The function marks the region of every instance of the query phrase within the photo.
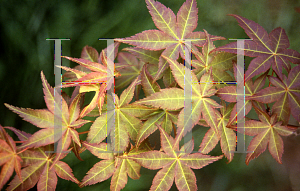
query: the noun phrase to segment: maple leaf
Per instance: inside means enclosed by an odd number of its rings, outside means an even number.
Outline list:
[[[177,136],[176,143],[189,131],[197,124],[201,117],[201,114],[209,126],[214,129],[215,132],[217,132],[217,118],[214,108],[223,107],[216,102],[208,97],[209,97],[215,94],[217,90],[211,89],[213,85],[211,82],[213,82],[211,71],[207,73],[202,76],[199,84],[196,76],[192,71],[176,61],[170,58],[164,57],[169,63],[174,77],[179,86],[183,89],[176,88],[167,88],[153,94],[135,103],[145,104],[164,109],[175,110],[183,108],[185,103],[186,97],[183,88],[186,86],[191,88],[192,93],[191,97],[192,105],[192,109],[190,115],[186,116],[186,120],[185,118],[184,109],[181,110],[178,116],[177,129],[179,136]],[[191,76],[191,80],[185,80],[185,76],[186,72],[190,72]]]
[[[132,81],[138,77],[140,78],[140,73],[142,68],[144,64],[144,62],[139,61],[134,55],[126,52],[120,52],[117,57],[118,59],[118,63],[116,63],[116,66],[121,65],[125,65],[127,66],[118,70],[120,73],[122,75],[117,78],[116,79],[116,90],[127,87],[128,85],[132,83]]]
[[[251,100],[256,100],[263,103],[271,103],[275,101],[277,102],[272,106],[272,113],[277,114],[279,120],[283,122],[283,124],[287,124],[290,118],[290,113],[300,123],[300,64],[292,68],[288,75],[288,79],[284,74],[283,81],[270,75],[269,78],[270,82],[273,86],[263,89],[251,96]]]
[[[58,141],[58,149],[62,149],[59,151],[66,151],[71,143],[71,139],[75,141],[79,145],[81,145],[78,132],[75,129],[79,128],[90,121],[79,118],[80,108],[80,93],[73,97],[70,101],[70,105],[68,106],[65,100],[61,97],[61,108],[58,108],[58,104],[54,96],[54,90],[48,83],[44,75],[41,71],[41,76],[44,94],[45,101],[48,109],[41,109],[37,110],[31,109],[20,108],[6,104],[4,105],[14,112],[18,114],[25,120],[42,129],[35,133],[18,148],[29,148],[33,147],[35,148],[46,145],[51,144]],[[61,127],[61,130],[54,131],[56,127]],[[57,159],[60,157],[57,155]]]
[[[243,81],[239,82],[238,87],[242,87],[243,86],[245,87],[245,91],[242,95],[238,95],[237,92],[237,86],[229,86],[218,89],[218,92],[215,94],[222,99],[228,102],[237,102],[237,96],[245,96],[245,105],[239,108],[239,110],[236,109],[237,105],[235,104],[231,113],[229,121],[227,125],[228,126],[232,125],[237,122],[238,124],[239,122],[236,118],[240,113],[245,111],[244,115],[247,115],[250,111],[252,109],[252,105],[255,105],[264,111],[265,109],[265,105],[255,100],[250,96],[252,96],[262,89],[265,84],[266,79],[268,71],[267,70],[264,74],[259,77],[254,82],[251,80],[246,81],[248,82],[243,83]],[[242,79],[245,77],[241,75],[241,73],[244,69],[239,65],[234,64],[234,77],[237,82],[237,78]]]
[[[53,144],[31,150],[27,150],[21,153],[20,156],[23,160],[22,167],[26,167],[21,170],[21,176],[23,181],[19,181],[21,180],[15,176],[13,180],[9,183],[9,187],[6,189],[9,191],[15,190],[20,191],[24,191],[28,190],[32,188],[37,184],[37,188],[39,191],[44,190],[55,190],[57,183],[57,175],[61,178],[66,180],[70,180],[78,184],[79,182],[74,176],[71,169],[67,163],[58,160],[54,163],[55,153],[51,154],[54,148]],[[59,159],[65,158],[66,154],[62,154]],[[52,164],[53,168],[49,168]]]
[[[22,181],[21,172],[21,164],[22,160],[19,155],[18,157],[17,149],[16,145],[12,138],[6,132],[2,126],[0,125],[1,136],[0,143],[0,166],[2,166],[0,176],[0,189],[2,189],[4,185],[5,185],[12,175],[15,168],[16,174],[17,174],[19,179]]]
[[[74,58],[65,56],[61,56],[75,62],[86,68],[84,72],[80,70],[70,68],[63,66],[58,66],[67,71],[74,73],[76,77],[68,75],[73,79],[67,81],[63,83],[66,83],[61,86],[62,88],[76,86],[80,86],[80,93],[86,92],[95,91],[95,94],[91,102],[81,111],[80,117],[84,117],[89,113],[98,105],[100,115],[103,106],[106,89],[111,86],[113,80],[107,81],[107,77],[111,75],[115,76],[119,76],[121,74],[116,70],[114,68],[114,74],[106,75],[109,71],[107,65],[114,66],[115,68],[113,61],[109,59],[109,55],[106,57],[107,49],[103,49],[99,57],[98,52],[94,48],[86,46],[82,49],[81,58]],[[119,43],[114,44],[116,54]],[[115,53],[114,59],[116,55]]]
[[[142,124],[141,120],[131,115],[132,111],[126,112],[129,110],[140,110],[144,109],[138,105],[131,105],[131,107],[127,107],[133,97],[135,87],[140,81],[137,77],[131,84],[130,86],[123,91],[119,98],[115,93],[114,98],[108,95],[108,102],[114,104],[114,107],[107,109],[107,112],[98,117],[90,128],[87,138],[87,142],[92,143],[99,143],[106,138],[107,134],[111,133],[112,138],[115,146],[114,150],[120,152],[124,151],[129,141],[129,137],[135,141],[140,127]],[[114,124],[115,124],[113,133],[110,132],[113,128],[107,129],[107,125],[112,118],[114,116],[115,117]]]
[[[261,26],[253,21],[247,19],[237,15],[229,14],[236,18],[240,26],[244,29],[246,33],[253,41],[248,40],[244,42],[244,55],[251,57],[257,57],[252,60],[245,74],[245,81],[249,80],[253,77],[257,75],[265,72],[272,66],[273,69],[280,78],[281,79],[283,78],[282,67],[289,72],[291,68],[289,61],[295,64],[300,64],[300,55],[297,51],[290,49],[286,49],[290,47],[289,41],[284,29],[280,27],[276,28],[268,35],[267,31]],[[217,48],[213,51],[223,51],[237,54],[237,42],[233,42],[226,45]]]
[[[86,176],[83,179],[79,185],[81,187],[98,183],[106,180],[111,177],[111,184],[110,189],[118,191],[125,187],[127,183],[127,173],[130,178],[135,179],[140,179],[140,170],[141,166],[133,160],[129,158],[132,155],[134,155],[151,150],[148,142],[144,141],[138,149],[130,144],[131,148],[128,147],[123,154],[119,153],[118,156],[114,155],[110,144],[102,143],[99,144],[95,143],[91,143],[83,142],[84,147],[85,147],[94,155],[101,159],[105,159],[97,163],[88,171]]]
[[[162,50],[157,51],[153,51],[136,47],[126,47],[128,48],[124,48],[123,51],[127,51],[129,52],[138,58],[142,61],[146,63],[153,64],[157,65],[159,62],[159,58],[162,52]]]
[[[222,158],[224,156],[215,156],[204,155],[200,153],[196,153],[190,154],[193,150],[194,146],[194,141],[192,139],[180,148],[180,152],[178,148],[180,145],[175,143],[175,139],[167,134],[162,128],[158,126],[160,131],[161,145],[163,152],[159,151],[150,151],[128,157],[134,160],[144,167],[150,169],[156,170],[162,168],[160,171],[158,171],[153,180],[150,190],[169,190],[171,187],[175,178],[176,187],[180,190],[197,190],[196,179],[195,175],[191,168],[195,169],[199,169],[209,164]]]
[[[236,136],[235,132],[231,129],[226,127],[230,117],[230,114],[234,106],[234,104],[232,103],[226,107],[226,103],[222,100],[222,104],[221,113],[217,110],[216,113],[218,120],[218,132],[216,133],[213,129],[209,129],[207,133],[205,135],[200,146],[199,152],[206,154],[210,152],[216,145],[219,141],[220,139],[221,148],[223,153],[228,160],[228,163],[232,161],[233,159],[235,149],[236,145]]]
[[[287,136],[292,134],[294,131],[285,126],[282,126],[282,122],[277,122],[277,116],[278,115],[274,114],[270,116],[265,112],[254,106],[255,109],[258,114],[260,121],[252,120],[245,121],[245,125],[244,129],[246,135],[255,136],[251,141],[249,145],[247,150],[248,152],[246,158],[246,163],[248,166],[249,161],[257,157],[264,152],[268,144],[269,151],[273,157],[277,162],[281,164],[281,158],[284,150],[283,147],[283,143],[282,139],[279,135],[283,136]],[[238,132],[241,131],[238,127]]]
[[[116,41],[125,43],[136,46],[140,48],[151,50],[160,50],[165,49],[161,54],[165,56],[177,60],[180,54],[182,58],[184,58],[185,40],[191,40],[192,45],[201,46],[205,43],[205,32],[193,32],[197,26],[198,17],[198,13],[197,4],[196,0],[188,0],[182,5],[177,14],[177,19],[172,10],[168,8],[164,5],[157,1],[151,0],[146,0],[147,7],[149,11],[156,26],[160,30],[147,30],[137,34],[134,36],[123,39],[115,39]],[[163,73],[167,68],[167,62],[160,57],[158,71],[154,79],[155,82],[161,77]],[[226,38],[216,36],[212,36],[212,40],[221,40]]]
[[[221,52],[211,52],[216,48],[214,45],[210,35],[204,29],[204,31],[206,35],[206,40],[205,44],[202,48],[202,53],[196,50],[193,50],[193,53],[197,59],[198,60],[192,60],[192,64],[196,69],[192,70],[196,75],[198,80],[205,73],[209,72],[210,68],[212,68],[212,73],[214,80],[218,82],[229,81],[233,81],[233,79],[226,71],[232,68],[232,60],[236,60],[236,55],[231,53]],[[216,84],[216,87],[219,88],[223,87],[227,84]]]
[[[145,139],[151,134],[157,130],[157,126],[154,124],[157,123],[169,134],[172,132],[173,124],[177,123],[176,117],[173,113],[166,109],[160,109],[158,110],[157,110],[153,113],[151,113],[151,116],[147,116],[146,120],[143,124],[138,133],[136,142],[137,146]],[[155,93],[160,91],[160,87],[158,83],[156,82],[152,83],[153,79],[149,72],[148,71],[146,65],[144,65],[141,75],[141,83],[146,97],[150,96]],[[134,102],[138,104],[140,102]]]

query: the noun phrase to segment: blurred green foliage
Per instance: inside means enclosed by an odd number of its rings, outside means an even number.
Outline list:
[[[62,42],[62,54],[67,56],[80,57],[81,49],[86,45],[93,46],[99,51],[106,47],[106,42],[97,40],[101,38],[121,38],[130,36],[148,29],[156,29],[147,8],[144,0],[84,1],[44,1],[38,0],[12,1],[2,0],[0,8],[0,42],[1,46],[0,57],[0,82],[1,86],[0,103],[0,124],[4,126],[12,126],[30,133],[36,132],[38,128],[24,121],[16,114],[8,110],[2,103],[8,103],[19,107],[39,109],[47,107],[44,102],[40,73],[42,69],[50,85],[54,86],[54,41],[46,41],[46,38],[70,38],[71,40]],[[210,34],[222,36],[229,38],[248,38],[235,19],[225,15],[230,14],[240,15],[256,22],[262,26],[269,32],[279,26],[285,29],[290,41],[291,48],[300,52],[299,24],[300,16],[293,8],[300,6],[300,1],[294,0],[197,0],[198,12],[198,26],[195,31],[207,30]],[[291,190],[288,175],[284,166],[277,164],[267,151],[257,159],[250,162],[249,166],[244,165],[245,154],[236,154],[233,161],[226,165],[226,158],[214,163],[200,170],[196,170],[198,190]],[[64,160],[71,166],[76,177],[81,180],[89,169],[99,160],[86,151],[82,155],[83,162],[79,161],[73,154],[69,154]],[[142,168],[140,180],[129,180],[124,190],[148,190],[156,171],[152,171]],[[78,186],[72,182],[59,179],[56,190],[79,190]],[[175,15],[185,0],[159,0],[165,5],[173,10]],[[110,179],[101,183],[80,189],[82,190],[109,190]],[[203,127],[195,127],[193,136],[203,137],[207,129]],[[218,156],[221,152],[218,145],[211,154]],[[74,64],[63,59],[63,66],[74,66]],[[214,43],[219,46],[230,42],[227,40]],[[195,144],[197,150],[201,140],[197,138]],[[174,184],[171,190],[177,190]]]

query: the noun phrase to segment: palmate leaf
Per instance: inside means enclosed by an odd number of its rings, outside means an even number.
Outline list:
[[[178,124],[177,122],[179,136],[177,137],[176,142],[178,142],[187,132],[192,130],[192,129],[198,122],[200,120],[201,114],[209,126],[217,133],[217,118],[215,114],[215,108],[223,107],[213,100],[209,98],[207,98],[215,94],[217,90],[211,89],[213,85],[213,79],[211,71],[203,75],[200,80],[200,85],[198,82],[197,78],[194,73],[184,66],[176,61],[166,57],[164,57],[169,63],[173,74],[175,79],[180,87],[184,89],[184,86],[191,86],[192,92],[192,108],[191,115],[184,117],[184,109],[182,109],[178,116]],[[191,71],[191,80],[185,80],[185,72]],[[185,96],[177,98],[177,99],[181,98],[185,99]]]
[[[121,74],[116,70],[114,70],[114,74],[107,75],[108,71],[107,65],[114,65],[113,61],[108,58],[106,54],[107,50],[103,49],[99,57],[97,52],[94,48],[86,46],[82,49],[81,58],[75,58],[64,56],[63,57],[75,62],[86,68],[89,71],[85,72],[63,66],[59,66],[67,71],[74,73],[77,76],[74,79],[67,81],[60,87],[66,87],[79,86],[80,88],[79,92],[81,93],[86,92],[95,91],[95,95],[93,99],[81,112],[80,117],[84,117],[89,113],[97,106],[99,110],[100,115],[104,101],[105,94],[107,86],[111,85],[112,81],[108,82],[107,77],[111,75],[115,76],[119,76]],[[116,54],[119,43],[115,44],[115,52]]]
[[[153,113],[152,112],[153,115],[147,117],[147,119],[143,124],[138,133],[136,142],[137,146],[152,133],[157,130],[157,128],[156,123],[161,125],[161,126],[169,135],[172,131],[172,128],[174,123],[174,119],[173,121],[172,118],[176,118],[174,114],[172,114],[169,110],[165,109],[160,109]],[[145,65],[144,65],[141,76],[141,80],[142,86],[146,96],[150,97],[156,93],[156,92],[160,92],[160,87],[157,82],[152,83],[152,77],[149,73]],[[136,103],[145,103],[144,100],[142,101],[134,102]],[[160,101],[158,100],[154,98],[154,101]],[[161,99],[160,102],[162,102]],[[158,107],[157,104],[156,107]],[[152,105],[154,104],[149,104]]]
[[[138,132],[142,123],[139,119],[131,115],[133,110],[137,109],[140,110],[145,109],[146,111],[151,113],[153,110],[137,105],[131,105],[128,107],[133,97],[134,93],[134,89],[137,84],[141,82],[137,77],[131,84],[130,86],[123,91],[120,97],[120,101],[118,96],[114,94],[115,97],[113,99],[109,94],[107,99],[115,100],[114,109],[108,109],[108,111],[97,118],[94,123],[91,127],[86,140],[90,143],[99,143],[103,141],[107,136],[107,135],[111,133],[112,139],[114,142],[115,147],[114,150],[120,152],[124,151],[127,146],[129,142],[129,137],[135,141],[137,137]],[[113,115],[115,118],[114,127],[110,127],[107,131],[107,125],[108,121],[112,119]],[[110,132],[114,128],[113,134]]]
[[[290,73],[288,74],[288,78],[284,75],[282,81],[275,77],[269,76],[270,81],[273,86],[261,90],[252,96],[251,95],[251,99],[264,103],[271,103],[276,101],[272,108],[272,113],[277,114],[278,120],[282,121],[285,126],[288,122],[290,117],[290,113],[300,123],[300,66],[298,65],[291,69]]]
[[[123,65],[127,66],[126,67],[118,69],[119,73],[120,71],[121,76],[117,77],[116,80],[116,90],[122,89],[132,83],[132,81],[138,77],[140,75],[144,62],[139,61],[134,55],[126,52],[120,52],[117,57],[118,59],[118,63],[116,63],[116,66]]]
[[[124,153],[117,156],[113,152],[110,144],[102,143],[99,144],[95,143],[91,143],[83,142],[84,147],[85,147],[94,155],[101,159],[105,159],[97,163],[88,171],[86,176],[83,179],[79,185],[81,187],[98,183],[106,180],[111,177],[111,184],[110,189],[113,190],[118,191],[124,188],[127,183],[127,175],[133,179],[139,179],[140,175],[140,170],[141,166],[133,160],[129,158],[131,155],[135,155],[144,152],[148,151],[151,149],[145,140],[138,149],[131,145],[131,148],[128,147]]]
[[[198,60],[192,60],[192,64],[196,69],[192,70],[196,75],[199,80],[202,75],[210,71],[210,68],[212,68],[212,72],[214,80],[218,82],[227,81],[233,81],[232,77],[226,72],[228,70],[232,68],[232,60],[236,60],[236,55],[231,53],[221,52],[211,52],[215,47],[212,40],[210,35],[204,29],[204,31],[206,35],[206,40],[205,44],[202,49],[202,53],[198,52],[197,50],[193,50],[193,53],[197,59]],[[216,87],[219,88],[223,87],[227,84],[216,84]]]
[[[255,136],[251,141],[249,145],[247,150],[248,152],[246,158],[246,164],[248,165],[251,160],[257,157],[262,153],[263,153],[268,145],[269,151],[273,157],[278,163],[282,163],[281,159],[283,152],[283,141],[279,135],[283,136],[287,136],[293,134],[293,130],[285,126],[281,125],[283,122],[277,122],[277,116],[278,115],[274,114],[270,116],[265,112],[254,106],[255,109],[259,116],[260,121],[251,120],[245,121],[245,135]],[[240,130],[238,127],[238,131]]]
[[[175,141],[178,142],[186,133],[186,132],[190,131],[193,127],[200,120],[201,114],[209,126],[211,126],[216,133],[217,131],[217,118],[213,108],[222,107],[213,100],[207,97],[214,95],[216,91],[215,89],[211,89],[213,80],[211,73],[203,75],[201,79],[202,84],[198,84],[198,80],[194,73],[191,72],[192,80],[185,80],[185,72],[189,70],[185,67],[176,61],[166,57],[163,57],[170,63],[170,67],[176,81],[181,88],[184,88],[184,86],[191,86],[192,90],[192,112],[190,116],[187,116],[187,120],[184,122],[184,109],[182,109],[178,116],[178,122],[177,122],[179,138]],[[154,93],[147,97],[135,103],[140,104],[144,104],[153,106],[168,110],[175,110],[180,109],[184,107],[184,102],[186,98],[183,90],[179,88],[165,88],[158,92]],[[149,129],[150,132],[154,131],[154,129]]]
[[[157,65],[159,62],[159,58],[162,52],[162,50],[158,51],[152,51],[145,49],[134,47],[128,47],[123,49],[124,51],[128,51],[129,52],[138,58],[142,61],[146,63],[153,64]]]
[[[278,76],[283,80],[282,66],[289,72],[291,68],[289,61],[295,64],[300,64],[300,55],[297,51],[290,49],[286,49],[290,46],[289,41],[284,29],[280,27],[275,29],[268,35],[267,31],[261,26],[253,21],[247,19],[237,15],[229,15],[236,18],[240,26],[244,29],[246,33],[253,41],[245,41],[245,45],[244,52],[246,56],[255,57],[251,62],[245,74],[245,81],[249,80],[256,75],[266,72],[271,66]],[[224,46],[217,48],[216,51],[223,51],[237,54],[237,42],[233,42]]]
[[[5,130],[4,129],[0,124],[1,139],[0,140],[0,164],[1,168],[0,177],[0,189],[2,189],[4,185],[5,185],[12,175],[15,169],[17,175],[20,180],[22,180],[21,173],[21,165],[22,159],[18,156],[16,144],[15,143],[8,133],[7,134]]]
[[[49,85],[44,76],[43,72],[41,72],[42,83],[44,88],[45,100],[48,109],[42,110],[37,110],[20,108],[5,104],[9,109],[18,114],[24,119],[29,122],[43,129],[38,131],[35,133],[19,147],[21,149],[34,147],[35,148],[46,145],[51,144],[58,141],[58,148],[62,151],[66,151],[71,143],[71,139],[75,141],[79,145],[81,145],[78,133],[75,129],[91,121],[80,119],[79,115],[80,111],[80,99],[81,95],[79,94],[72,98],[72,101],[68,107],[67,102],[61,97],[62,103],[62,109],[57,107],[55,110],[59,115],[55,116],[54,110],[54,106],[58,105],[55,100],[54,95],[54,89]],[[56,126],[61,127],[60,131],[59,129],[55,130]],[[59,120],[54,122],[56,116]],[[61,156],[58,154],[56,160]],[[47,115],[44,114],[47,113]]]
[[[146,0],[147,7],[149,11],[156,26],[160,30],[149,30],[139,33],[134,36],[123,39],[115,39],[116,41],[125,43],[136,46],[136,47],[151,50],[160,50],[165,49],[161,54],[165,56],[177,60],[180,54],[183,59],[184,57],[185,43],[184,41],[188,39],[192,41],[192,45],[201,46],[205,43],[205,32],[193,32],[197,26],[198,16],[198,12],[196,0],[188,0],[182,5],[177,14],[177,19],[172,10],[168,8],[164,5],[157,1],[153,0]],[[159,62],[159,68],[153,81],[157,81],[161,77],[163,73],[167,68],[167,62],[160,57]],[[212,36],[212,40],[220,40],[224,37]]]
[[[20,156],[23,160],[22,167],[26,167],[21,170],[21,175],[23,182],[16,176],[14,178],[10,183],[7,189],[8,191],[15,190],[26,191],[37,185],[38,190],[55,190],[57,182],[57,174],[61,178],[66,180],[70,180],[78,184],[79,182],[74,176],[70,167],[65,162],[59,161],[53,162],[56,154],[52,154],[48,151],[53,151],[54,148],[53,145],[46,145],[48,146],[38,148],[33,150],[27,150],[21,153]],[[62,154],[59,159],[65,158],[66,154]],[[53,168],[49,167],[53,164]]]
[[[230,114],[233,108],[234,104],[232,103],[226,107],[226,104],[223,100],[222,103],[223,108],[221,108],[221,112],[220,114],[217,110],[216,113],[218,120],[218,133],[220,136],[218,137],[215,132],[211,129],[209,129],[207,133],[206,133],[200,146],[199,152],[206,154],[210,152],[216,145],[219,141],[220,139],[221,148],[223,153],[228,160],[228,163],[232,161],[233,159],[235,149],[236,145],[236,136],[235,132],[231,129],[226,127],[228,122],[230,118]]]
[[[236,118],[238,114],[245,111],[244,115],[247,115],[250,111],[252,109],[252,105],[255,105],[260,108],[260,109],[265,111],[265,105],[251,98],[251,96],[252,96],[261,90],[265,84],[266,79],[268,71],[265,72],[265,73],[256,79],[253,84],[252,80],[248,80],[245,84],[245,94],[239,95],[237,93],[237,86],[229,86],[222,88],[218,89],[218,92],[215,94],[222,99],[228,102],[237,102],[237,96],[245,96],[245,105],[238,110],[238,112],[236,108],[238,106],[235,104],[231,113],[229,121],[227,125],[228,126],[232,125],[236,122],[237,118]],[[241,75],[241,71],[244,70],[241,66],[234,64],[234,74],[236,82],[237,80],[237,75],[240,75],[239,79],[240,79],[244,78]],[[243,81],[239,82],[237,82],[239,86],[240,87],[244,86],[242,85]]]
[[[128,156],[128,158],[132,159],[144,167],[150,169],[158,169],[162,168],[156,175],[153,180],[150,190],[169,190],[171,187],[175,178],[176,187],[180,190],[197,190],[196,179],[195,175],[191,168],[195,169],[199,169],[209,164],[222,158],[224,156],[215,156],[204,155],[200,153],[189,154],[192,152],[194,145],[193,139],[191,140],[182,147],[179,153],[178,144],[174,147],[175,139],[167,134],[160,126],[159,128],[161,136],[161,145],[164,152],[158,151],[152,151],[144,152],[140,154],[136,155]]]

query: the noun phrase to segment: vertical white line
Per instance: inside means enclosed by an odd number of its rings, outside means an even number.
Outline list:
[[[48,40],[54,40],[54,72],[55,78],[54,97],[54,141],[62,138],[62,117],[63,113],[62,108],[62,102],[61,89],[60,87],[62,82],[61,73],[61,68],[55,66],[61,66],[62,58],[61,59],[62,53],[62,46],[61,41],[64,40],[71,40],[69,39],[45,39]],[[47,152],[54,153],[60,153],[62,152],[62,148],[57,148],[58,142],[54,143],[54,151],[49,151]]]

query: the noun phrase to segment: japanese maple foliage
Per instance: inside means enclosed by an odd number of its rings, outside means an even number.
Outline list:
[[[37,190],[56,190],[57,177],[71,181],[83,187],[99,183],[111,178],[110,189],[115,191],[123,189],[128,181],[127,175],[132,179],[136,180],[143,176],[140,172],[141,167],[155,170],[160,169],[154,177],[150,190],[169,190],[175,181],[178,190],[197,190],[197,178],[192,169],[200,169],[226,156],[228,163],[232,162],[236,148],[237,133],[243,133],[253,137],[248,147],[245,164],[256,158],[268,148],[271,155],[278,163],[282,163],[284,148],[281,136],[289,136],[295,133],[299,127],[289,124],[289,119],[293,118],[300,123],[300,55],[297,51],[289,49],[289,40],[283,28],[279,27],[269,33],[260,25],[239,15],[232,15],[252,40],[245,41],[244,56],[254,57],[246,69],[237,64],[237,43],[233,42],[217,48],[213,41],[226,39],[210,34],[206,31],[194,31],[198,24],[198,12],[196,0],[186,0],[175,15],[172,10],[155,0],[146,0],[147,7],[158,30],[146,30],[131,37],[115,39],[116,43],[111,44],[114,55],[107,48],[99,52],[88,45],[83,48],[80,58],[66,56],[62,57],[79,64],[73,68],[59,66],[64,70],[62,88],[75,87],[71,96],[64,92],[57,96],[56,88],[51,87],[43,73],[41,75],[46,109],[33,109],[17,107],[4,103],[6,107],[27,121],[40,129],[32,135],[12,127],[0,127],[0,190],[5,186],[15,171],[16,175],[7,186],[7,190],[29,190],[37,184]],[[100,160],[90,169],[81,181],[77,180],[68,164],[61,161],[71,150],[79,160],[84,160],[79,156],[83,152],[89,152]],[[194,137],[183,145],[181,143],[187,133],[192,132],[196,125],[210,127],[199,145],[194,146]],[[237,109],[237,89],[241,86],[245,87],[243,107]],[[149,139],[155,132],[159,130],[161,148],[157,151]],[[235,128],[240,121],[236,118],[241,112],[245,114],[244,130]],[[217,146],[219,141],[222,153],[217,156],[206,155]],[[116,90],[124,90],[119,94],[106,91],[114,83]],[[88,131],[79,133],[77,129],[90,124]],[[119,50],[120,42],[134,46]],[[15,140],[7,133],[7,129],[15,134],[19,140]],[[251,110],[257,114],[257,120],[248,116]],[[92,99],[87,101],[85,95],[94,92]],[[87,138],[82,140],[78,135],[87,133]],[[108,125],[112,120],[115,125],[109,129]],[[214,96],[221,98],[220,103]],[[234,83],[237,79],[245,79]],[[58,145],[54,152],[54,144]],[[109,66],[114,66],[112,72]]]

